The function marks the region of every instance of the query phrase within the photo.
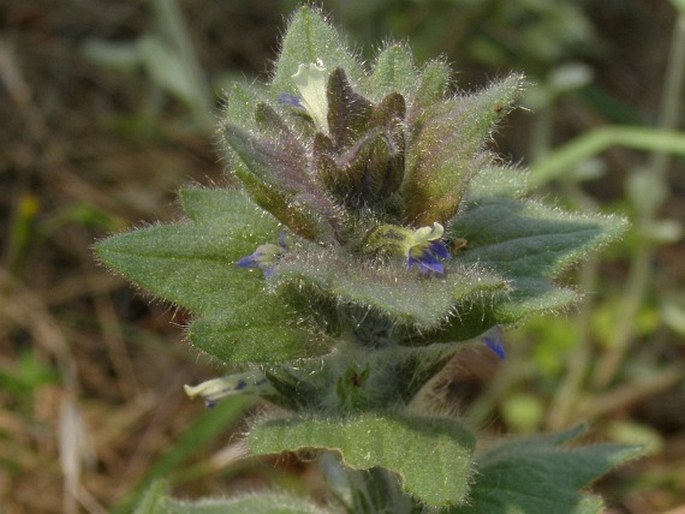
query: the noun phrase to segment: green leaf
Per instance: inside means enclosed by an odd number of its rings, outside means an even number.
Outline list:
[[[236,173],[246,187],[248,192],[258,204],[264,207],[301,237],[312,240],[319,241],[332,239],[333,229],[330,223],[337,215],[337,210],[332,200],[313,182],[306,169],[306,150],[295,137],[275,139],[259,138],[231,123],[226,123],[224,129],[226,141],[238,157],[242,163],[236,163]]]
[[[511,289],[510,294],[498,297],[489,304],[485,302],[470,305],[458,323],[441,335],[438,340],[469,338],[486,330],[492,325],[513,323],[530,316],[560,309],[576,300],[578,294],[570,289],[553,285],[551,279],[592,250],[596,250],[619,236],[626,228],[625,220],[615,217],[572,214],[531,201],[519,200],[496,195],[488,197],[476,191],[464,212],[453,219],[447,229],[448,237],[467,239],[467,249],[454,258],[464,265],[477,264],[504,277]]]
[[[450,268],[444,277],[438,276],[425,277],[414,270],[407,270],[400,266],[391,264],[373,267],[339,251],[317,248],[291,253],[283,257],[272,279],[276,285],[293,283],[309,286],[312,291],[322,295],[331,297],[340,303],[371,308],[377,313],[401,323],[425,329],[434,328],[443,323],[456,304],[470,298],[485,297],[492,300],[492,295],[505,291],[505,283],[499,275],[480,271],[477,266],[455,266]]]
[[[428,63],[422,70],[414,100],[411,119],[413,119],[422,114],[421,111],[424,107],[443,100],[449,88],[451,71],[450,67],[443,61],[436,60]]]
[[[468,504],[450,509],[449,514],[485,513],[492,514],[524,514],[553,512],[557,514],[598,514],[601,510],[601,502],[597,497],[578,492],[591,482],[615,467],[639,455],[641,450],[635,447],[608,444],[575,448],[559,448],[561,444],[580,435],[585,429],[578,428],[559,434],[507,442],[488,451],[478,461],[476,479],[470,491]]]
[[[317,10],[307,6],[302,6],[295,13],[291,20],[282,44],[281,52],[275,68],[272,84],[273,95],[277,96],[281,93],[298,93],[291,78],[297,71],[300,64],[321,63],[329,72],[337,68],[343,68],[354,85],[364,76],[362,68],[347,47],[345,42],[335,29],[331,27]]]
[[[324,354],[330,349],[332,341],[324,335],[293,323],[296,314],[283,315],[283,300],[277,297],[262,296],[258,299],[246,301],[241,308],[236,308],[231,314],[218,317],[202,318],[192,322],[188,328],[189,339],[195,346],[225,362],[243,363],[248,362],[276,362]]]
[[[496,121],[510,110],[512,104],[522,92],[523,76],[512,75],[475,95],[461,96],[426,107],[417,120],[407,150],[407,175],[402,194],[407,200],[405,217],[407,222],[419,225],[429,225],[436,221],[446,223],[457,211],[471,179],[492,160],[492,156],[482,149]]]
[[[255,112],[258,104],[261,100],[255,90],[235,82],[231,88],[227,96],[223,111],[222,126],[226,123],[232,123],[240,126],[247,130],[258,131],[258,126]]]
[[[276,420],[260,423],[252,429],[248,442],[252,454],[268,454],[305,449],[326,449],[339,451],[346,465],[355,469],[385,468],[398,474],[406,490],[422,501],[431,505],[442,506],[459,503],[464,500],[471,477],[471,457],[474,444],[474,436],[456,420],[443,418],[410,417],[389,413],[367,413],[344,419],[294,419]]]
[[[305,167],[306,159],[306,150],[295,137],[273,139],[261,138],[253,135],[240,127],[231,123],[226,123],[224,128],[226,141],[254,176],[268,186],[278,188],[283,191],[294,195],[299,191],[310,192],[311,186]]]
[[[370,78],[371,85],[370,87],[372,100],[379,101],[385,96],[394,92],[401,93],[406,100],[414,97],[418,73],[415,67],[411,50],[404,45],[396,43],[386,46],[378,56],[374,71]]]
[[[307,239],[317,239],[318,235],[330,233],[330,224],[312,209],[311,202],[316,200],[315,210],[331,214],[330,202],[320,194],[305,196],[309,201],[302,204],[293,199],[297,192],[296,182],[307,185],[307,189],[312,190],[301,168],[303,161],[296,158],[303,153],[296,140],[289,140],[282,142],[275,142],[270,139],[265,142],[259,141],[253,134],[260,134],[259,109],[263,102],[254,90],[235,84],[228,95],[224,111],[224,118],[220,127],[220,134],[223,139],[223,148],[231,165],[231,170],[243,184],[245,190],[257,205],[266,209],[295,233]],[[283,177],[275,171],[281,171],[284,166],[288,170],[287,177]],[[283,166],[275,166],[274,162],[281,158]]]
[[[419,391],[453,356],[463,346],[450,343],[413,347],[393,345],[378,349],[346,344],[340,342],[337,353],[332,353],[321,358],[303,359],[291,364],[271,364],[262,367],[271,385],[280,395],[270,395],[269,400],[293,411],[315,411],[339,416],[341,412],[356,412],[373,409],[384,410],[402,405],[408,405],[415,400]],[[340,378],[344,379],[350,369],[358,376],[365,375],[364,380],[353,380],[354,393],[360,401],[353,405],[348,402],[339,394]]]
[[[268,491],[247,495],[243,495],[228,499],[210,498],[193,501],[181,501],[168,497],[168,488],[164,482],[156,482],[147,492],[144,499],[135,510],[135,514],[287,514],[321,514],[335,512],[328,509],[324,510],[312,501],[282,492],[272,492]]]
[[[188,309],[202,318],[191,325],[191,340],[198,347],[222,359],[232,359],[236,362],[262,362],[302,357],[324,351],[321,338],[295,323],[297,313],[276,296],[266,295],[261,271],[241,269],[234,265],[237,260],[252,253],[258,244],[278,240],[278,225],[275,220],[256,207],[239,191],[196,189],[183,190],[181,200],[192,221],[167,225],[158,225],[111,237],[96,244],[96,253],[103,262],[153,294]],[[264,332],[271,337],[264,340]]]
[[[502,166],[500,165],[487,167],[480,171],[473,179],[470,183],[465,200],[467,205],[477,204],[481,200],[498,197],[520,198],[528,191],[527,180],[527,173],[523,170],[508,166]]]

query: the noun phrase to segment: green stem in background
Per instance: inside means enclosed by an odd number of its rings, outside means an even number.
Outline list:
[[[591,295],[585,295],[576,315],[576,322],[579,329],[579,336],[572,354],[567,362],[566,372],[560,385],[556,390],[554,400],[550,406],[546,421],[547,429],[558,430],[567,426],[573,418],[589,370],[591,351],[590,322],[596,299]],[[565,159],[543,161],[551,152],[551,135],[553,131],[553,116],[555,102],[552,101],[537,111],[532,130],[530,152],[531,162],[538,163],[542,162],[563,163]],[[599,259],[593,255],[579,270],[579,280],[581,289],[585,291],[595,291],[597,286]],[[574,204],[587,212],[597,212],[597,207],[590,197],[583,192],[576,182],[562,181],[567,196]],[[583,153],[569,152],[569,156],[574,157]],[[580,150],[588,149],[587,145],[581,145]],[[589,148],[594,148],[590,143]]]
[[[551,145],[551,135],[553,131],[554,109],[554,104],[550,103],[537,111],[533,123],[531,132],[530,157],[530,162],[538,162],[550,153]]]
[[[467,426],[482,427],[487,425],[492,419],[497,408],[512,391],[516,391],[523,384],[537,374],[534,363],[518,354],[512,353],[517,350],[513,348],[508,352],[507,365],[500,368],[488,386],[480,396],[469,405],[468,409],[464,412],[463,417]]]
[[[581,164],[591,158],[614,146],[621,146],[638,150],[674,154],[685,156],[685,134],[672,130],[612,125],[599,128],[577,138],[550,153],[531,166],[529,178],[530,188],[537,188],[563,175],[563,173]]]
[[[576,317],[576,321],[579,332],[579,337],[575,347],[567,362],[566,372],[560,385],[557,389],[547,417],[547,427],[551,430],[558,430],[576,421],[575,415],[583,386],[588,374],[592,352],[592,343],[590,335],[591,321],[591,316],[595,306],[595,298],[590,294],[583,299]],[[596,291],[598,280],[599,259],[594,256],[579,270],[581,289],[588,291]]]
[[[584,420],[590,420],[600,418],[606,418],[617,412],[623,412],[627,409],[654,396],[659,393],[673,388],[681,383],[685,369],[680,363],[675,363],[654,373],[647,377],[614,388],[602,394],[595,394],[589,403],[579,410],[577,418]]]
[[[646,237],[641,237],[632,257],[622,309],[620,313],[615,336],[611,346],[601,358],[594,377],[594,384],[601,389],[611,382],[620,367],[628,347],[635,334],[635,318],[652,278],[652,263],[657,246],[653,241]],[[670,52],[658,127],[667,130],[673,130],[677,128],[683,105],[682,97],[685,80],[685,10],[680,10],[677,19]],[[660,182],[666,186],[669,159],[666,148],[655,147],[649,163],[652,180]],[[660,205],[654,204],[638,210],[637,228],[649,226],[654,219]]]
[[[587,137],[582,137],[555,152],[551,151],[551,135],[553,127],[554,101],[537,111],[532,131],[530,152],[531,160],[534,164],[531,174],[531,183],[538,185],[549,177],[558,175],[572,162],[576,165],[581,164],[584,160],[618,142],[633,142],[632,134],[614,126],[609,130],[596,130]],[[585,295],[576,315],[576,322],[579,329],[579,337],[572,354],[568,360],[565,374],[560,385],[557,389],[546,420],[547,429],[559,430],[573,421],[584,384],[588,377],[592,353],[591,328],[591,316],[595,306],[595,298],[591,295]],[[564,181],[562,176],[563,187],[567,196],[575,205],[587,212],[597,212],[597,206],[588,195],[583,192],[576,182]],[[592,292],[597,291],[599,259],[593,255],[579,270],[580,289]],[[644,141],[637,138],[634,144],[640,144]]]
[[[151,0],[155,15],[162,29],[178,51],[184,69],[188,74],[187,79],[193,82],[192,92],[196,93],[192,97],[193,111],[199,125],[206,128],[212,128],[215,122],[212,112],[212,105],[209,87],[186,27],[177,0]]]

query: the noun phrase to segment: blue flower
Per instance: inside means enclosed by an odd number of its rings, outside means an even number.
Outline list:
[[[440,223],[434,222],[432,226],[425,226],[414,230],[400,226],[388,224],[377,227],[370,233],[365,242],[366,246],[365,251],[372,254],[403,256],[406,260],[406,270],[416,267],[422,273],[433,272],[439,274],[444,274],[445,270],[442,260],[446,260],[451,257],[447,246],[441,239],[444,233],[444,228]]]
[[[278,245],[270,243],[263,244],[257,247],[253,253],[240,259],[236,262],[237,266],[242,268],[261,269],[265,277],[267,277],[273,274],[274,268],[282,254],[287,250],[287,246],[285,242],[285,233],[281,232]]]
[[[415,247],[408,253],[407,260],[407,269],[416,266],[423,274],[431,271],[440,274],[444,274],[444,267],[441,261],[450,257],[449,252],[445,244],[441,241],[430,241],[427,247],[421,248]]]
[[[439,223],[435,222],[432,227],[422,227],[414,231],[411,235],[411,239],[407,245],[406,260],[407,269],[417,267],[421,273],[434,272],[440,274],[444,274],[444,267],[441,260],[449,259],[450,255],[446,245],[441,239],[444,232],[444,227]]]
[[[281,93],[278,97],[278,102],[282,105],[304,110],[304,106],[302,105],[300,97],[295,96],[287,93]]]
[[[494,327],[485,333],[483,337],[483,342],[500,360],[504,360],[506,357],[505,348],[501,336],[501,331],[498,327]]]

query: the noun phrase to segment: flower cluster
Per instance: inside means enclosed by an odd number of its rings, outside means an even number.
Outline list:
[[[269,111],[269,123],[278,125],[279,136],[275,139],[250,140],[251,150],[246,151],[243,159],[252,171],[259,162],[268,165],[281,165],[281,176],[269,185],[286,193],[289,188],[298,198],[287,206],[289,210],[298,210],[292,205],[305,206],[296,217],[289,213],[274,212],[281,221],[297,234],[311,240],[333,239],[335,243],[345,245],[348,239],[359,239],[346,224],[369,225],[358,220],[368,213],[402,222],[409,213],[398,210],[398,206],[411,204],[402,197],[415,191],[400,191],[407,172],[404,157],[407,144],[406,121],[406,100],[398,93],[391,93],[375,104],[353,90],[344,71],[339,67],[331,72],[319,63],[300,63],[291,80],[299,95],[282,92],[278,94],[278,103],[287,109],[280,114],[272,108],[262,107],[262,111]],[[361,250],[367,255],[376,252],[399,255],[405,259],[407,269],[416,268],[422,273],[445,274],[444,262],[451,257],[443,240],[444,226],[436,220],[431,225],[415,229],[397,224],[372,226],[362,238],[372,243]],[[261,269],[267,278],[272,275],[286,246],[267,243],[259,246],[254,253],[239,260],[236,264],[241,267]],[[302,166],[307,154],[302,143],[285,121],[288,108],[307,119],[304,130],[311,133],[313,161]],[[329,233],[311,233],[310,226],[322,226],[321,219],[308,224],[307,229],[300,225],[303,217],[320,218],[332,229]],[[263,154],[254,150],[264,146]],[[233,144],[239,154],[241,145]]]

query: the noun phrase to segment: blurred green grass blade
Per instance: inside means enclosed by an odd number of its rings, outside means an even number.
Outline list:
[[[205,411],[174,445],[155,463],[151,467],[135,489],[117,506],[111,512],[115,514],[131,512],[132,506],[136,504],[151,484],[157,480],[168,477],[171,473],[191,455],[206,446],[227,430],[241,415],[248,408],[252,405],[253,400],[245,397],[236,397],[220,403],[213,409]],[[136,512],[140,510],[141,504]],[[144,510],[140,512],[149,512]]]
[[[168,491],[168,484],[163,480],[156,480],[144,493],[140,501],[133,512],[135,514],[153,514],[161,508],[166,498]]]
[[[642,151],[670,153],[685,156],[685,133],[659,129],[625,126],[605,126],[580,136],[550,153],[532,165],[529,177],[529,185],[533,188],[538,187],[561,176],[566,172],[594,156],[614,146],[621,146]]]
[[[5,254],[5,264],[9,270],[15,272],[21,269],[23,261],[29,251],[35,230],[35,223],[40,210],[40,201],[36,196],[29,194],[25,194],[19,198],[14,207],[13,215],[9,218],[10,222],[8,228],[8,239]]]

